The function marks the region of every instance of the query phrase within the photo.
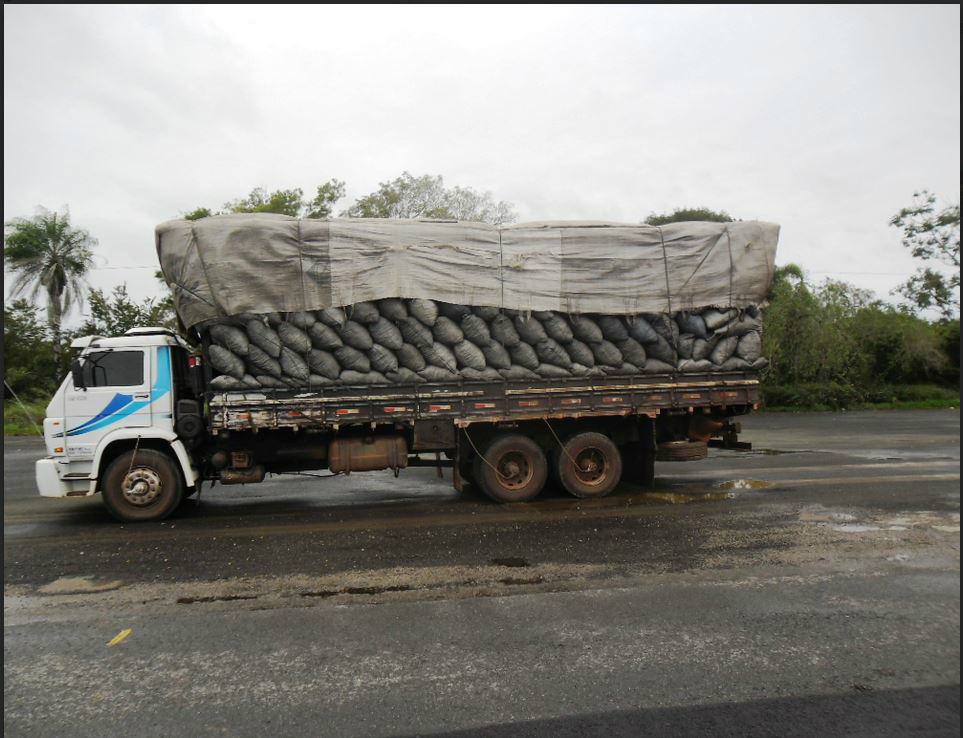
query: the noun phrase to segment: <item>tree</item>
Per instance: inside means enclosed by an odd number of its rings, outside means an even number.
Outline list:
[[[56,364],[60,366],[63,353],[61,343],[62,321],[72,308],[83,301],[84,278],[93,265],[92,249],[97,242],[87,231],[70,226],[69,209],[61,215],[41,207],[33,218],[17,218],[5,224],[4,256],[7,267],[17,274],[11,294],[15,296],[25,294],[33,301],[43,291],[46,296],[47,320],[51,333],[52,347]]]
[[[336,179],[332,179],[318,187],[316,196],[306,204],[307,212],[303,217],[311,219],[322,219],[330,217],[336,202],[345,196],[345,183]]]
[[[303,190],[297,188],[286,190],[279,190],[269,193],[262,188],[255,188],[247,197],[226,203],[224,207],[226,212],[235,213],[279,213],[298,218],[303,206]]]
[[[216,212],[206,207],[200,207],[181,216],[187,220],[197,220],[214,215],[236,213],[277,213],[299,218],[320,219],[330,217],[335,203],[345,195],[345,182],[336,179],[332,179],[317,187],[315,198],[305,201],[303,189],[298,188],[277,190],[270,192],[260,187],[254,188],[247,196],[227,202],[221,211]]]
[[[209,208],[200,207],[192,211],[183,215],[183,219],[190,220],[198,220],[202,218],[208,217],[214,214]]]
[[[890,221],[890,225],[903,230],[902,244],[909,249],[914,257],[923,261],[925,265],[894,291],[905,297],[912,309],[919,311],[935,308],[947,320],[959,311],[960,263],[960,207],[958,203],[937,210],[936,197],[926,190],[914,193],[914,201],[912,205],[899,211]],[[950,274],[945,274],[945,267],[950,267]]]
[[[91,335],[118,336],[135,327],[154,326],[161,326],[176,330],[175,319],[168,299],[156,300],[151,297],[139,303],[130,298],[125,283],[114,288],[110,295],[96,288],[91,289],[88,298],[90,314],[87,320],[78,331],[78,335]]]
[[[39,398],[52,393],[61,372],[55,362],[49,329],[37,315],[38,308],[25,299],[19,299],[4,307],[4,379],[17,394],[25,399]]]
[[[704,207],[697,208],[683,208],[677,209],[671,213],[658,215],[652,212],[645,220],[645,224],[658,226],[678,222],[698,221],[721,222],[733,222],[734,218],[725,211],[714,211]]]
[[[483,222],[498,226],[516,221],[517,216],[511,204],[503,201],[495,202],[490,192],[480,193],[470,188],[456,186],[446,190],[442,176],[424,175],[416,178],[406,171],[394,180],[380,183],[378,190],[358,200],[341,214],[350,217],[396,218],[429,218],[450,219]]]

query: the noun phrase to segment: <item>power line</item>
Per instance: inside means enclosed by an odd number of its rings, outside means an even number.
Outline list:
[[[858,272],[836,271],[830,271],[808,270],[804,268],[804,271],[807,271],[812,274],[835,275],[868,276],[905,276],[905,273],[901,272],[896,273],[876,272]]]
[[[132,265],[128,266],[110,266],[97,267],[95,268],[105,270],[128,269],[159,269],[158,265]]]

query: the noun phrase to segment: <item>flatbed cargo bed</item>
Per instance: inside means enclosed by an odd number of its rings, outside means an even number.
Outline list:
[[[329,386],[316,390],[262,390],[211,394],[209,432],[274,428],[329,429],[363,423],[400,423],[443,418],[452,419],[456,426],[465,427],[475,423],[509,422],[543,418],[643,415],[653,417],[664,411],[679,410],[691,413],[695,407],[717,410],[733,415],[744,414],[759,404],[759,378],[755,371],[682,375],[645,375],[495,382],[461,382],[390,386]]]

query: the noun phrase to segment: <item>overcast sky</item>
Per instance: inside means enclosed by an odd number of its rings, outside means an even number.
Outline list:
[[[98,237],[98,266],[89,283],[106,288],[125,281],[135,295],[156,295],[153,226],[200,206],[217,207],[258,187],[311,189],[334,176],[347,182],[347,196],[338,209],[403,172],[444,175],[446,182],[486,190],[516,206],[521,220],[598,219],[632,222],[685,205],[724,209],[737,218],[769,220],[783,226],[777,263],[798,262],[818,280],[830,275],[887,295],[915,266],[888,220],[922,187],[958,203],[960,182],[960,7],[467,7],[110,7],[4,6],[4,220],[69,205],[74,223]]]

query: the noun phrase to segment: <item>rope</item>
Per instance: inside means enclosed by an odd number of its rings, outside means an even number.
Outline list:
[[[34,420],[27,410],[24,404],[17,395],[8,382],[4,378],[4,384],[11,393],[23,411],[28,420],[35,428],[40,436],[44,435],[41,429]],[[64,431],[66,434],[66,427]]]
[[[661,245],[663,254],[663,259],[665,274],[666,288],[667,310],[666,317],[670,324],[673,320],[672,315],[671,290],[666,248],[665,244],[663,231],[661,227],[657,226],[659,232]],[[678,352],[679,345],[676,333],[672,331],[670,326],[671,347]]]
[[[583,471],[572,456],[568,452],[566,448],[557,435],[547,419],[543,418],[545,423],[558,443],[563,452],[576,469]]]
[[[495,472],[495,474],[504,479],[509,479],[511,478],[503,474],[481,454],[471,438],[466,427],[463,431],[470,444],[478,457]]]
[[[139,442],[142,436],[138,435],[135,443],[135,447],[130,464],[127,473],[124,477],[129,476],[131,472],[136,458],[136,454],[139,448]]]
[[[665,247],[664,236],[661,226],[655,226],[658,228],[663,256],[664,269],[665,273],[667,305],[669,316],[672,312],[670,280],[668,267],[666,245]]]
[[[729,231],[728,224],[725,229],[730,265],[728,272],[728,297],[727,310],[733,309],[732,291],[733,287],[733,260],[731,242],[731,237]],[[726,331],[724,335],[728,338],[731,334],[731,328],[734,321],[730,320],[726,325]],[[742,313],[742,309],[738,309],[737,317],[741,319]]]

